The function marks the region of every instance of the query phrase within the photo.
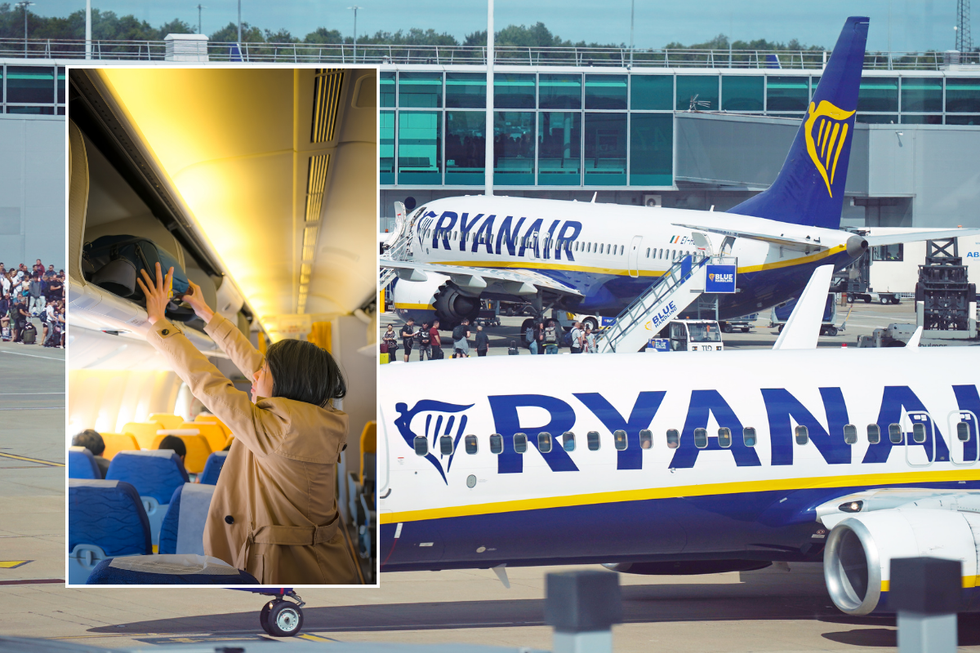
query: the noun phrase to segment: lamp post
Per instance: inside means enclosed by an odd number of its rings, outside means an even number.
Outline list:
[[[632,68],[633,62],[634,40],[634,26],[635,4],[635,0],[631,0],[631,11],[630,34],[630,69]]]
[[[359,9],[364,7],[356,6],[357,5],[348,7],[349,10],[353,10],[354,14],[353,46],[353,55],[354,63],[356,63],[356,47],[357,31],[356,27],[357,21],[357,13]]]
[[[202,34],[202,9],[207,7],[200,4],[198,4],[197,7],[199,14],[199,25],[198,34]]]
[[[241,0],[238,0],[238,39],[237,41],[240,47],[242,40],[242,31],[241,8]]]
[[[24,36],[25,58],[28,58],[28,7],[33,5],[36,3],[26,0],[17,1],[17,6],[22,7],[24,14]]]
[[[85,31],[86,46],[85,51],[86,55],[85,58],[89,61],[92,57],[92,35],[91,26],[92,28],[91,19],[91,0],[86,0]]]

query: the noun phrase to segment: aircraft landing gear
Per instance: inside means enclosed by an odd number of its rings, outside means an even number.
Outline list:
[[[305,604],[299,596],[292,590],[285,594],[278,594],[276,598],[268,602],[262,609],[260,616],[260,623],[264,631],[271,635],[277,637],[288,637],[297,635],[301,630],[303,622],[302,608]],[[284,600],[283,596],[287,596],[297,602]]]

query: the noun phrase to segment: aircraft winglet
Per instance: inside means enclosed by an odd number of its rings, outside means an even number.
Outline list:
[[[817,344],[833,271],[833,265],[823,265],[815,270],[773,347],[774,350],[783,349],[814,349]]]

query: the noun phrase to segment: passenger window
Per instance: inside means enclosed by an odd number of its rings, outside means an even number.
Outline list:
[[[745,427],[743,430],[743,443],[748,447],[754,447],[757,442],[757,435],[755,427]]]
[[[704,428],[696,428],[694,431],[694,441],[696,448],[702,449],[707,447],[707,430]]]
[[[795,430],[795,437],[797,445],[806,445],[808,442],[808,428],[804,425],[798,425]]]
[[[415,453],[419,456],[426,456],[428,453],[428,442],[424,436],[416,436],[413,441]]]
[[[925,443],[926,439],[926,425],[922,423],[914,423],[912,426],[913,440],[915,443],[920,444]]]
[[[453,454],[453,440],[452,436],[445,435],[440,437],[439,441],[440,445],[440,451],[441,455],[447,456]]]
[[[602,254],[604,253],[604,244],[600,244],[599,247],[599,253]]]
[[[626,449],[628,444],[626,431],[622,430],[617,430],[613,432],[614,440],[614,445],[617,450],[621,451]]]
[[[651,449],[653,445],[653,440],[652,431],[646,429],[639,431],[641,449]]]
[[[671,449],[677,449],[679,446],[680,435],[678,430],[674,429],[671,429],[666,432],[667,447]]]
[[[970,434],[969,423],[962,421],[957,423],[956,427],[957,439],[962,442],[966,442],[970,440]]]
[[[477,438],[475,435],[467,435],[464,439],[465,450],[467,454],[476,454],[478,449]]]
[[[647,248],[646,251],[646,258],[650,259],[650,248]]]
[[[522,454],[526,452],[527,448],[527,438],[526,434],[522,433],[515,433],[513,437],[514,439],[514,446],[516,453]]]
[[[844,425],[844,440],[846,444],[851,445],[855,444],[858,438],[856,426],[851,424]]]
[[[888,429],[889,435],[889,439],[892,444],[903,444],[903,433],[899,424],[889,424]]]
[[[498,454],[502,453],[503,449],[503,437],[499,434],[492,434],[490,437],[490,450],[492,454]]]
[[[600,446],[600,440],[599,433],[595,431],[589,431],[587,434],[587,443],[589,451],[595,451],[599,450]]]
[[[550,453],[552,448],[552,441],[551,434],[547,432],[540,432],[538,435],[538,448],[541,453]]]
[[[867,427],[867,436],[869,444],[878,444],[880,441],[880,427],[876,424],[869,424]]]
[[[562,436],[563,449],[568,452],[574,451],[575,447],[575,438],[574,433],[570,432],[565,432]]]
[[[730,448],[732,443],[732,438],[730,429],[726,427],[721,427],[718,431],[718,439],[719,445],[723,448]]]

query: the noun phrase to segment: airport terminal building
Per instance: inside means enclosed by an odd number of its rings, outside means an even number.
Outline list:
[[[780,168],[815,89],[828,54],[758,58],[721,51],[677,61],[620,62],[591,59],[609,52],[580,49],[560,63],[549,61],[548,52],[525,49],[524,62],[512,57],[494,70],[494,193],[506,195],[589,201],[598,193],[595,201],[724,211],[769,186]],[[980,166],[980,66],[944,62],[942,58],[885,58],[868,56],[865,63],[849,170],[843,225],[854,227],[980,227]],[[422,53],[403,63],[380,64],[380,175],[383,227],[394,221],[393,201],[405,201],[409,207],[445,196],[483,193],[486,127],[486,67],[436,61]]]

